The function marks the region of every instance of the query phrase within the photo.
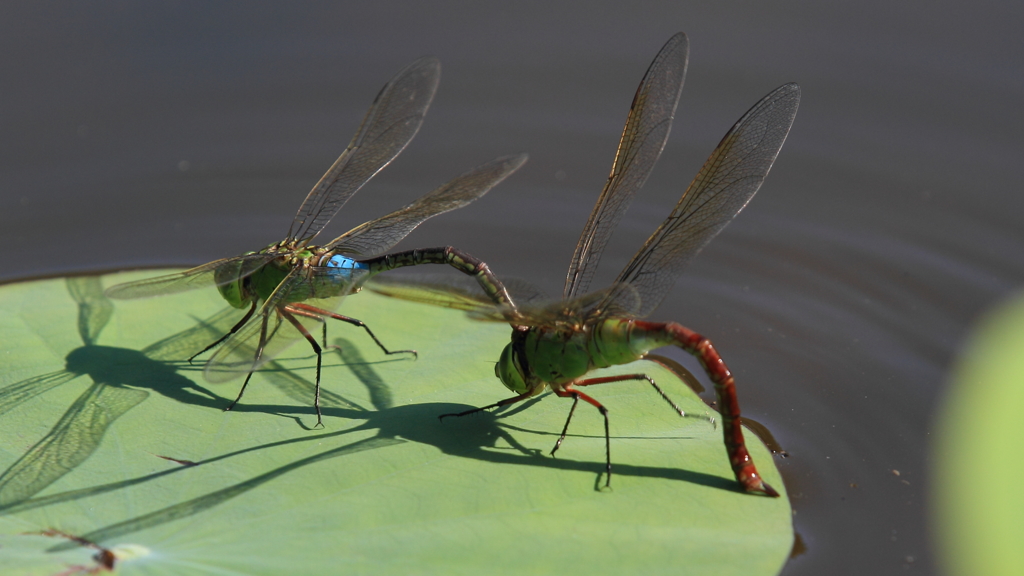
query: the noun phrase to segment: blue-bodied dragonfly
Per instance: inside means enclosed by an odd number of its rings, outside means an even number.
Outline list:
[[[311,333],[313,327],[320,326],[326,344],[326,319],[335,319],[363,328],[386,354],[416,352],[388,350],[363,322],[334,312],[343,297],[359,290],[364,281],[378,272],[420,264],[447,264],[476,277],[490,300],[508,301],[507,295],[483,262],[451,246],[384,254],[426,219],[472,203],[520,167],[528,157],[524,154],[502,157],[472,169],[395,212],[363,224],[322,245],[311,244],[316,237],[352,195],[399,154],[418,132],[439,83],[440,63],[436,58],[424,57],[405,67],[380,90],[350,144],[307,196],[297,212],[285,239],[254,252],[205,264],[183,272],[113,286],[106,291],[107,296],[118,299],[149,297],[215,285],[228,304],[247,312],[227,333],[191,358],[215,348],[203,371],[210,382],[225,382],[245,374],[245,380],[235,400],[225,409],[230,410],[241,398],[254,371],[300,337],[306,339],[317,356],[315,405],[320,426],[319,389],[323,347]]]

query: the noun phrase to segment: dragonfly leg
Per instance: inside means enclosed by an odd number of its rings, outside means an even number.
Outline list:
[[[403,353],[409,353],[418,358],[418,354],[416,350],[398,350],[392,351],[385,347],[368,326],[363,321],[342,315],[301,303],[288,304],[287,308],[290,312],[309,317],[330,318],[342,321],[364,329],[367,333],[385,354],[389,355]]]
[[[255,299],[246,313],[228,332],[212,343],[200,351],[188,358],[189,365],[197,357],[217,346],[239,330],[251,317],[255,311],[257,306],[257,302]]]
[[[677,345],[698,359],[714,384],[722,419],[724,440],[732,469],[737,480],[747,492],[762,492],[773,497],[778,497],[779,493],[762,480],[745,445],[739,406],[734,379],[730,371],[710,340],[695,332],[676,323],[660,325],[637,320],[636,325],[644,329],[654,331],[662,330],[671,335]]]
[[[606,487],[610,487],[611,470],[610,447],[610,433],[608,411],[600,402],[586,394],[573,388],[573,386],[584,386],[592,384],[605,383],[603,382],[595,382],[591,380],[607,380],[603,378],[585,380],[564,386],[561,390],[554,390],[555,394],[560,397],[574,397],[574,410],[576,400],[581,399],[597,408],[604,418],[606,446]],[[569,421],[567,420],[565,428],[567,429]],[[572,413],[571,409],[569,417],[571,419]]]
[[[678,362],[670,358],[652,353],[648,353],[641,356],[642,359],[650,361],[662,366],[677,376],[685,384],[698,395],[704,393],[705,389],[698,379],[687,369]]]
[[[252,367],[247,374],[242,386],[237,397],[224,411],[231,411],[241,399],[254,371],[262,356],[267,340],[267,329],[269,318],[269,314],[264,314],[261,324],[260,338],[258,346],[254,356]]]
[[[652,378],[644,374],[631,374],[629,375],[623,375],[588,379],[574,384],[574,386],[584,386],[607,383],[631,380],[645,380],[652,385],[658,393],[672,408],[677,413],[683,417],[687,417],[686,413],[666,395],[666,394],[656,383]]]
[[[579,394],[572,394],[573,399],[573,403],[563,429],[555,445],[549,455],[554,456],[556,451],[559,449],[566,436],[569,424],[573,415],[579,399]]]
[[[322,349],[315,339],[290,311],[290,307],[286,307],[280,311],[282,316],[292,324],[303,336],[310,344],[314,351],[317,358],[315,382],[315,390],[314,405],[317,415],[317,422],[316,427],[323,427],[321,410],[319,405],[322,359]],[[317,318],[326,325],[322,318]]]
[[[527,392],[498,402],[490,405],[465,411],[464,412],[456,413],[443,414],[439,416],[439,420],[442,420],[446,417],[460,417],[484,411],[517,403],[534,395],[532,392]]]

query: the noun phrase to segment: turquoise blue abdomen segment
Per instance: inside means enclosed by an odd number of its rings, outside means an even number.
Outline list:
[[[367,270],[370,268],[367,264],[359,262],[345,256],[338,254],[333,256],[326,262],[326,266],[331,268],[346,269]]]

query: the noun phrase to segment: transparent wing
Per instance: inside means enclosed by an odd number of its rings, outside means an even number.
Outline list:
[[[651,236],[618,277],[617,282],[627,283],[637,288],[642,304],[639,315],[647,315],[658,306],[682,270],[710,240],[744,208],[763,182],[784,143],[795,117],[800,99],[799,85],[788,83],[774,90],[752,107],[729,131],[705,163],[670,215]]]
[[[315,237],[354,193],[401,152],[417,133],[437,89],[440,76],[440,62],[434,57],[424,57],[413,62],[401,70],[382,89],[364,118],[351,143],[310,192],[300,207],[289,230],[288,239],[307,243]]]
[[[196,318],[196,325],[192,327],[158,341],[142,349],[141,352],[149,358],[161,362],[170,362],[179,361],[191,356],[208,344],[216,340],[228,332],[246,311],[228,306],[217,313],[204,319]]]
[[[294,342],[300,335],[297,331],[290,329],[280,335],[282,319],[275,311],[271,310],[254,316],[237,332],[216,349],[204,367],[204,376],[211,383],[229,382],[256,370]],[[264,352],[258,361],[255,357],[261,338],[265,340]]]
[[[579,297],[564,304],[573,317],[577,317],[589,319],[614,316],[619,317],[634,318],[638,316],[641,306],[641,299],[637,290],[631,285],[624,283],[616,283],[608,288]]]
[[[372,277],[364,286],[371,291],[387,296],[410,301],[467,311],[474,319],[494,321],[507,321],[517,316],[510,307],[494,303],[481,290],[479,285],[475,279],[464,275],[446,275],[424,274],[409,275],[389,274]],[[539,289],[518,278],[503,279],[503,283],[512,300],[517,306],[524,305],[529,306],[548,299]]]
[[[567,324],[578,327],[586,323],[597,319],[611,316],[626,317],[634,317],[640,304],[639,297],[633,287],[625,284],[615,284],[610,287],[568,300],[543,302],[539,301],[515,308],[514,324],[529,326],[547,326]]]
[[[312,267],[308,268],[296,267],[286,277],[254,316],[235,334],[218,347],[205,366],[204,374],[208,381],[216,383],[229,381],[256,370],[272,359],[304,335],[293,325],[284,319],[282,310],[293,316],[311,336],[320,342],[323,316],[307,310],[311,308],[332,312],[337,309],[346,295],[366,277],[365,271]],[[262,341],[263,350],[258,361],[255,357]]]
[[[505,317],[501,314],[501,309],[483,295],[473,291],[466,290],[461,286],[454,286],[441,283],[423,282],[409,283],[400,281],[396,282],[394,278],[384,277],[377,277],[368,281],[365,287],[373,292],[386,296],[419,303],[471,312],[478,317],[498,321],[504,321]]]
[[[568,300],[586,293],[607,241],[638,190],[642,187],[658,159],[666,142],[685,78],[688,55],[688,41],[684,33],[677,33],[665,44],[648,69],[635,94],[608,180],[585,226],[575,250],[566,279],[563,297]]]
[[[226,284],[250,275],[273,259],[274,255],[255,253],[236,257],[217,260],[182,272],[116,285],[109,288],[104,293],[107,297],[117,299],[131,299],[176,293],[194,289]]]
[[[513,278],[502,281],[516,305],[515,309],[492,302],[481,292],[478,285],[469,277],[425,275],[379,275],[369,280],[364,286],[371,291],[394,298],[467,311],[473,319],[487,321],[501,321],[526,326],[540,326],[564,323],[580,324],[593,317],[610,315],[630,317],[635,315],[640,303],[636,290],[628,284],[619,284],[567,301],[551,301],[538,289],[525,281]]]
[[[383,254],[404,238],[423,222],[437,215],[465,206],[481,197],[524,164],[528,158],[527,153],[518,155],[501,157],[477,167],[434,190],[401,209],[375,220],[362,224],[330,242],[324,247],[338,250],[343,253],[369,258]]]

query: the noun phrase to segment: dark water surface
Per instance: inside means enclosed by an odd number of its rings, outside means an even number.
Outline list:
[[[691,65],[672,135],[661,162],[612,241],[595,285],[610,280],[665,215],[725,131],[752,104],[777,85],[796,80],[803,87],[803,103],[788,142],[760,194],[688,271],[653,318],[681,322],[712,337],[736,373],[745,413],[769,426],[792,457],[780,462],[808,551],[788,564],[784,574],[890,574],[937,572],[928,534],[929,448],[934,414],[949,366],[973,319],[1024,281],[1023,107],[1024,69],[1019,30],[1024,8],[1010,3],[849,4],[844,8],[813,3],[720,3],[711,8],[672,3],[488,4],[461,3],[279,6],[182,3],[161,5],[6,4],[0,10],[0,280],[136,266],[194,264],[250,250],[281,238],[305,193],[342,150],[377,90],[400,67],[424,53],[438,55],[444,66],[440,91],[419,136],[400,158],[349,203],[326,237],[396,208],[470,167],[504,153],[531,152],[527,166],[477,204],[424,225],[400,247],[454,244],[484,259],[500,274],[525,277],[558,294],[577,236],[603,183],[633,91],[652,57],[671,34],[681,29],[691,37]]]

